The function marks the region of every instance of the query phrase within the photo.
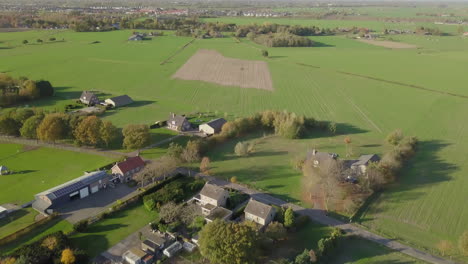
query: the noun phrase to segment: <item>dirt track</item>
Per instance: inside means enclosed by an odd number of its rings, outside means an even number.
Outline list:
[[[415,45],[405,43],[390,41],[383,41],[373,40],[359,39],[360,42],[362,42],[373,45],[393,49],[410,49],[417,48],[417,46]]]
[[[185,80],[197,80],[228,86],[236,86],[244,88],[253,88],[273,91],[273,86],[267,62],[261,61],[251,61],[224,57],[218,51],[201,49],[188,60],[172,77],[173,78]]]

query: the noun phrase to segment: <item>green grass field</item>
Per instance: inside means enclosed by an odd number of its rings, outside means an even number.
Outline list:
[[[9,203],[15,203],[20,205],[34,199],[34,195],[41,192],[75,178],[82,176],[85,171],[93,170],[112,162],[112,159],[100,156],[48,148],[30,148],[16,144],[6,144],[2,143],[0,146],[0,164],[4,165],[15,172],[14,174],[0,176],[0,185],[3,189],[0,193],[0,204]]]
[[[35,222],[35,217],[40,213],[31,208],[25,208],[14,212],[8,215],[7,217],[0,219],[0,238],[2,238],[13,233],[30,225]]]
[[[71,236],[71,242],[77,247],[86,251],[90,257],[94,257],[106,250],[152,221],[157,217],[157,212],[148,212],[142,204],[139,204],[119,212],[92,225],[83,233],[77,233]]]
[[[60,218],[57,218],[35,229],[26,235],[21,237],[18,239],[6,245],[0,246],[0,255],[7,254],[11,253],[23,245],[31,243],[36,241],[49,234],[56,232],[61,231],[65,233],[71,232],[73,227],[70,223]]]
[[[24,75],[34,79],[49,79],[57,89],[57,97],[30,104],[51,109],[59,108],[80,96],[81,90],[97,90],[110,95],[128,94],[137,102],[134,106],[108,113],[104,118],[122,126],[129,123],[149,123],[165,118],[171,112],[217,111],[234,116],[243,116],[264,109],[288,110],[320,119],[337,121],[341,135],[348,135],[356,141],[356,146],[380,144],[369,148],[359,148],[362,153],[383,152],[382,141],[388,132],[400,127],[407,134],[417,136],[421,142],[416,157],[401,174],[398,183],[375,200],[361,217],[362,225],[417,246],[433,250],[435,243],[443,239],[455,242],[468,225],[468,209],[465,205],[468,167],[468,147],[467,128],[468,98],[466,66],[468,62],[468,37],[393,36],[395,40],[419,45],[418,49],[392,50],[363,43],[342,36],[312,37],[319,45],[313,48],[269,48],[270,58],[263,58],[260,51],[262,47],[245,40],[238,44],[232,38],[197,40],[164,65],[159,65],[191,39],[168,36],[138,43],[127,42],[130,31],[87,33],[34,31],[0,34],[0,58],[0,70],[16,76]],[[217,50],[227,57],[267,61],[272,75],[274,88],[273,92],[233,87],[223,87],[205,82],[173,80],[170,76],[200,48]],[[217,170],[225,177],[234,175],[250,183],[249,169],[259,164],[271,164],[271,169],[257,172],[253,183],[290,199],[297,199],[299,176],[286,167],[290,157],[308,148],[311,141],[293,141],[299,147],[290,152],[286,142],[276,143],[285,145],[285,152],[266,155],[268,151],[284,151],[274,146],[262,146],[259,154],[242,162],[237,159],[228,160],[232,147],[221,147],[221,153],[215,155]],[[283,20],[279,23],[296,23],[335,26],[349,26],[356,21],[300,20]],[[66,41],[56,43],[21,45],[23,39],[33,40],[49,35]],[[327,137],[314,142],[324,150],[331,151],[342,144],[327,144]],[[361,26],[384,28],[383,22],[363,21]],[[253,21],[227,18],[223,22],[251,23]],[[274,20],[254,20],[261,23]],[[99,40],[100,44],[89,44]]]

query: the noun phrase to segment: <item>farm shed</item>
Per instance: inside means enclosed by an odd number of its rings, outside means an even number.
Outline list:
[[[131,104],[133,103],[133,100],[127,95],[123,95],[119,96],[106,99],[105,102],[107,105],[111,105],[114,107],[119,107]]]
[[[275,215],[275,209],[271,206],[252,199],[250,199],[244,211],[246,220],[249,220],[259,224],[263,226],[268,225],[273,219]]]
[[[82,103],[91,106],[95,105],[100,103],[100,102],[98,98],[93,92],[87,91],[83,91],[80,97],[81,104]]]
[[[221,130],[223,126],[227,121],[226,120],[222,118],[218,118],[210,121],[199,126],[199,131],[204,133],[207,135],[212,135],[221,132]]]
[[[135,156],[137,157],[130,157],[125,160],[125,161],[117,163],[113,166],[111,170],[113,175],[117,176],[119,177],[121,181],[129,181],[133,175],[143,169],[145,165],[145,161],[139,156]]]
[[[8,210],[5,208],[1,206],[0,207],[0,219],[6,217],[8,213]]]
[[[177,115],[173,113],[171,113],[168,119],[167,124],[168,128],[177,131],[181,131],[181,132],[190,130],[192,127],[191,123],[188,121],[186,117],[181,115]]]
[[[182,245],[181,243],[176,241],[168,247],[163,251],[163,254],[169,258],[175,256],[176,253],[181,250],[183,246]]]
[[[0,175],[6,175],[10,173],[10,170],[5,166],[0,166]]]
[[[139,41],[143,40],[144,36],[143,35],[138,33],[138,34],[131,35],[128,39],[130,41]]]
[[[104,171],[96,171],[94,172],[86,173],[82,176],[68,182],[45,191],[35,195],[35,200],[32,205],[33,208],[42,213],[52,213],[55,208],[62,206],[73,200],[85,198],[91,194],[95,193],[104,188],[106,188],[109,180],[109,175]]]
[[[122,257],[125,263],[134,264],[142,264],[144,263],[143,260],[147,254],[143,251],[137,248],[131,248],[131,249],[125,252]]]

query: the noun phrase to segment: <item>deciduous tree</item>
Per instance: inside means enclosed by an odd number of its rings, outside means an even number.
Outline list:
[[[387,142],[392,145],[397,146],[401,141],[404,137],[403,133],[401,129],[397,129],[389,134],[386,139]]]
[[[120,138],[121,138],[121,134],[120,130],[109,121],[103,121],[100,131],[100,133],[102,141],[106,147],[108,147],[115,142]]]
[[[66,121],[66,117],[61,114],[49,114],[44,118],[40,124],[37,129],[37,136],[40,140],[49,141],[55,142],[56,140],[63,139],[66,137],[68,130],[68,125]]]
[[[1,116],[0,119],[0,134],[15,136],[19,135],[19,130],[22,124],[11,117],[5,116]]]
[[[151,140],[151,137],[149,127],[146,125],[138,125],[132,124],[134,125],[128,125],[123,129],[123,133],[124,139],[123,146],[127,148],[128,149],[137,149],[145,146],[149,144]]]
[[[453,249],[453,245],[450,241],[446,240],[442,240],[437,243],[436,247],[440,252],[442,256],[444,256],[448,253],[449,255],[450,253]]]
[[[79,145],[98,146],[101,142],[101,133],[102,121],[96,116],[88,116],[78,125],[73,133],[76,141]]]
[[[178,220],[182,212],[182,205],[178,205],[172,201],[169,202],[161,206],[160,211],[160,215],[161,219],[165,221],[166,223],[170,223],[174,222]]]
[[[64,264],[74,264],[76,260],[76,258],[73,251],[71,249],[67,248],[62,251],[61,258],[61,262]]]
[[[210,173],[210,159],[207,157],[203,157],[203,158],[200,164],[200,169],[201,173],[203,173],[209,175]]]
[[[285,239],[287,236],[287,231],[283,225],[284,224],[282,224],[278,222],[271,222],[267,227],[265,231],[266,236],[276,241]]]
[[[244,264],[257,263],[258,249],[258,244],[259,238],[256,229],[251,225],[244,223],[227,223],[218,219],[204,226],[200,233],[200,253],[212,263],[229,264]]]
[[[294,226],[295,222],[295,217],[293,209],[290,207],[288,207],[285,212],[284,217],[284,226],[288,228],[290,228]]]

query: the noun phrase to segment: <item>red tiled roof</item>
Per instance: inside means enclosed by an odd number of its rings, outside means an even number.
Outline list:
[[[127,172],[139,167],[143,167],[145,164],[144,160],[139,156],[135,156],[137,157],[130,157],[128,158],[124,161],[117,164],[117,166],[121,171],[123,174],[127,173]]]

